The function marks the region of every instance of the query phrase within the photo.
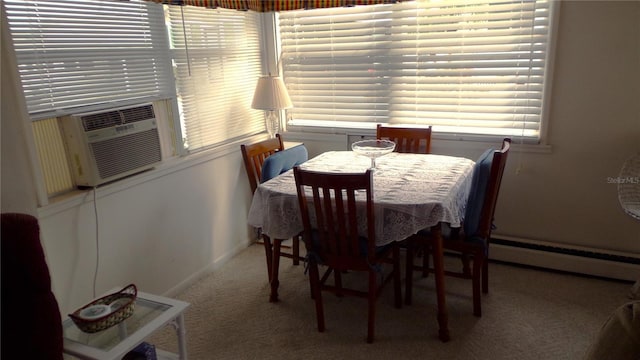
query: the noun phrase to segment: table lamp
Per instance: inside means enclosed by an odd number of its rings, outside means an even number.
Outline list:
[[[293,106],[283,81],[280,77],[268,75],[259,78],[255,90],[251,107],[255,109],[266,110],[267,114],[265,122],[266,128],[271,138],[274,138],[280,127],[279,116],[275,115],[277,111],[294,107]]]

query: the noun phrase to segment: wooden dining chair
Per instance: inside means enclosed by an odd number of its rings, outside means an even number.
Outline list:
[[[284,144],[280,134],[276,134],[274,138],[269,139],[250,144],[242,144],[241,148],[244,164],[249,181],[252,193],[254,193],[259,183],[268,179],[263,179],[262,172],[266,159],[275,154],[284,151]],[[292,258],[294,265],[298,265],[300,260],[299,249],[300,237],[296,236],[292,238],[291,252],[284,252],[280,251],[280,247],[290,248],[287,246],[283,246],[278,241],[278,256]],[[272,278],[273,258],[274,250],[272,242],[269,237],[261,235],[265,250],[269,282]],[[275,166],[270,166],[270,172],[274,171]]]
[[[303,237],[307,251],[311,291],[315,303],[318,331],[323,332],[325,328],[322,290],[334,292],[339,296],[346,294],[368,298],[368,328],[366,341],[370,343],[374,341],[376,302],[384,285],[393,278],[394,285],[395,305],[399,309],[402,304],[399,248],[396,242],[380,247],[375,245],[375,229],[374,206],[372,190],[372,173],[370,169],[363,173],[327,173],[306,171],[294,166],[294,173],[302,220],[304,226]],[[364,291],[346,288],[342,282],[342,274],[347,271],[359,271],[368,273],[368,290]],[[366,217],[366,237],[358,233],[358,211]],[[392,263],[392,270],[381,280],[383,263]],[[325,265],[327,269],[321,279],[318,265]],[[326,283],[333,271],[334,285]]]
[[[483,293],[488,293],[488,257],[490,238],[493,227],[494,214],[502,178],[511,142],[510,138],[504,138],[501,150],[489,149],[483,153],[476,163],[474,169],[469,197],[467,203],[464,219],[461,229],[450,229],[448,236],[444,237],[443,246],[445,250],[457,252],[461,254],[463,265],[460,271],[445,271],[445,275],[453,276],[472,280],[473,312],[475,316],[481,317],[481,281]],[[427,230],[423,230],[408,239],[406,262],[405,303],[410,305],[412,296],[413,270],[421,271],[425,277],[429,270],[422,266],[413,265],[414,252],[418,249],[422,249],[426,257],[433,238],[431,233]],[[471,259],[473,269],[468,265]]]
[[[291,169],[295,166],[302,164],[308,160],[308,149],[302,144],[279,151],[273,154],[264,160],[261,176],[261,182],[267,181]],[[301,237],[301,233],[292,238],[291,253],[281,251],[282,247],[287,247],[282,244],[283,239],[276,238],[272,239],[264,234],[262,234],[263,240],[267,246],[273,248],[273,255],[271,260],[267,259],[268,266],[271,270],[270,281],[274,278],[273,272],[277,272],[279,267],[279,261],[280,257],[292,257],[294,265],[298,265],[300,260],[304,260],[300,256],[299,246]],[[277,298],[271,298],[271,301],[277,301]],[[275,277],[277,280],[277,273]]]
[[[396,143],[395,152],[406,153],[420,153],[429,154],[431,151],[431,136],[432,130],[431,126],[419,128],[417,127],[388,127],[377,124],[376,139],[387,139]]]
[[[265,159],[276,152],[284,150],[284,144],[280,134],[276,134],[274,138],[265,140],[251,144],[241,144],[241,152],[243,157],[245,169],[248,176],[252,194],[254,193],[261,180],[262,170],[263,164]]]
[[[431,151],[431,136],[432,130],[431,126],[427,127],[391,127],[377,124],[376,139],[388,139],[396,143],[395,152],[406,153],[429,154]],[[417,257],[423,257],[423,267],[428,268],[429,264],[427,256],[423,256],[423,253],[420,249],[416,254]],[[401,243],[401,247],[405,247],[407,242],[405,241]]]

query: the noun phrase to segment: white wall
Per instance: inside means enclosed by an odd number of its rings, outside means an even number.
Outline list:
[[[551,153],[513,152],[509,161],[496,216],[500,234],[563,244],[574,244],[601,249],[611,249],[630,254],[640,254],[640,224],[623,213],[618,204],[615,184],[607,184],[607,178],[617,176],[623,161],[640,149],[640,2],[571,2],[562,2],[549,133]],[[237,143],[210,156],[186,160],[98,190],[100,264],[96,289],[98,294],[133,281],[141,290],[161,294],[175,292],[204,272],[213,269],[248,244],[253,235],[245,222],[251,197]],[[95,224],[92,194],[88,193],[82,198],[38,209],[43,241],[52,277],[54,291],[64,314],[89,301],[92,295],[96,251]],[[3,47],[2,100],[2,210],[6,201],[18,198],[26,210],[36,202],[32,189],[32,175],[23,169],[26,159],[17,155],[25,148],[24,137],[13,136],[5,143],[5,125],[20,128],[24,112],[6,104],[19,105],[9,95],[16,91],[13,83],[5,75],[5,52]],[[462,144],[435,140],[434,151],[476,157],[484,144]],[[322,149],[346,146],[346,140],[337,135],[315,143],[307,138],[303,139],[313,153]],[[22,168],[20,176],[12,176],[15,168]],[[516,176],[515,167],[522,164],[522,171]]]
[[[249,244],[249,229],[246,223],[247,205],[250,200],[250,190],[237,145],[214,157],[202,157],[151,171],[140,176],[99,188],[97,194],[99,265],[96,287],[97,295],[115,287],[134,283],[143,291],[162,294],[176,292],[206,271],[211,271]],[[40,225],[52,275],[54,290],[63,309],[71,310],[91,300],[96,256],[96,225],[92,192],[88,192],[80,205],[77,199],[40,210]]]
[[[611,1],[597,2],[563,1],[561,7],[549,124],[549,143],[554,147],[551,154],[526,154],[512,156],[496,216],[502,225],[498,233],[547,241],[640,254],[640,223],[624,213],[618,202],[616,185],[606,181],[611,177],[617,177],[624,161],[634,154],[640,152],[640,2]],[[519,176],[513,174],[513,169],[521,161],[523,168]]]
[[[32,172],[32,158],[26,145],[26,138],[29,134],[25,132],[24,124],[21,120],[26,116],[26,106],[23,98],[14,90],[19,82],[14,57],[7,54],[12,54],[12,46],[5,17],[3,12],[2,16],[1,45],[2,49],[0,57],[2,85],[0,89],[1,99],[0,127],[1,137],[1,176],[0,180],[1,186],[0,204],[2,212],[18,212],[36,215],[37,202],[34,182]]]

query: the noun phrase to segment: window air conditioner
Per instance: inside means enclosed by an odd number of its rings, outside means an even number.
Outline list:
[[[156,118],[152,104],[144,104],[131,107],[125,107],[97,112],[85,113],[62,117],[62,127],[67,148],[71,172],[77,187],[91,187],[116,180],[151,168],[161,161],[161,150]]]

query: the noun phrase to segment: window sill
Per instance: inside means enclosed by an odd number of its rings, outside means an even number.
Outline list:
[[[354,141],[369,138],[375,138],[377,130],[369,128],[310,128],[301,129],[298,127],[289,127],[287,132],[284,135],[286,139],[299,141],[303,141],[307,139],[320,141],[333,139],[338,136],[346,137],[347,145]],[[454,148],[459,151],[461,148],[471,150],[483,150],[495,146],[501,142],[506,136],[480,136],[466,135],[462,137],[454,134],[440,133],[434,131],[432,135],[434,146],[441,147],[445,149]],[[551,144],[539,143],[535,143],[534,140],[520,140],[516,137],[512,137],[512,151],[526,153],[551,154],[553,149]]]
[[[211,149],[180,157],[175,157],[163,160],[161,164],[152,169],[109,183],[101,185],[95,188],[96,194],[93,193],[94,188],[80,189],[76,189],[64,194],[49,199],[49,203],[38,208],[38,218],[45,218],[70,209],[86,204],[93,203],[94,197],[101,198],[152,181],[199,164],[211,161],[218,158],[232,154],[235,152],[239,153],[240,144],[253,142],[262,140],[266,138],[266,134],[259,134],[247,138],[243,138],[227,144]]]

